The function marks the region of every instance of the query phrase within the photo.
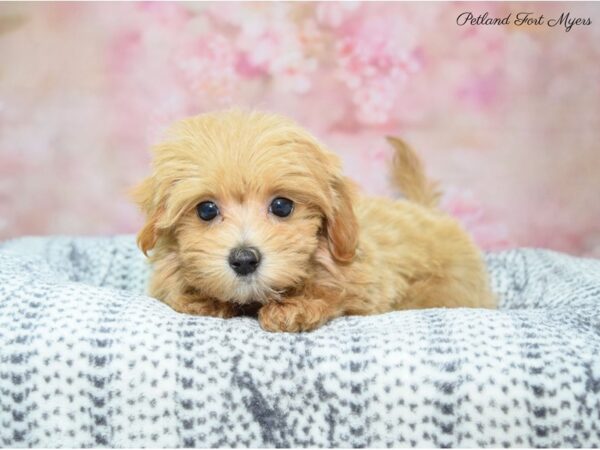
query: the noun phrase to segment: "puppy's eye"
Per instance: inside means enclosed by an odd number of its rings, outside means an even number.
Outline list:
[[[293,210],[294,205],[293,201],[286,198],[280,197],[276,197],[271,203],[269,208],[270,212],[276,216],[281,217],[286,217],[290,215]]]
[[[205,201],[198,204],[196,208],[198,216],[205,221],[210,221],[214,219],[219,213],[218,206],[214,202],[210,201]]]

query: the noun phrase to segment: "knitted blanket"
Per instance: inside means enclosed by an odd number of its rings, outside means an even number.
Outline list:
[[[501,297],[500,310],[442,309],[396,312],[376,316],[340,318],[309,334],[264,333],[254,318],[220,319],[182,315],[143,293],[149,270],[131,235],[103,238],[26,238],[0,243],[0,446],[69,447],[289,447],[485,446],[598,447],[600,443],[600,261],[571,257],[550,251],[522,249],[486,255],[495,290]]]

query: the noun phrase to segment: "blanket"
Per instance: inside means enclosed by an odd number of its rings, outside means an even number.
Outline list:
[[[494,290],[501,297],[499,310],[437,309],[394,312],[377,316],[340,318],[313,332],[297,334],[264,332],[253,317],[222,319],[182,315],[143,293],[151,269],[130,235],[109,237],[78,237],[21,238],[0,244],[0,446],[21,447],[409,447],[420,446],[449,447],[596,447],[600,445],[600,262],[532,248],[486,254]]]

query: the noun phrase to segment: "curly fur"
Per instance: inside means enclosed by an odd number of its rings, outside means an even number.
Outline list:
[[[434,185],[427,181],[419,161],[410,148],[397,138],[388,138],[396,150],[392,178],[406,196],[405,200],[363,197],[352,182],[343,175],[339,159],[312,136],[289,119],[273,114],[233,110],[202,115],[183,120],[172,128],[166,141],[154,148],[153,171],[134,191],[134,197],[148,218],[138,237],[138,244],[145,254],[153,250],[150,257],[154,267],[149,293],[181,312],[222,317],[256,313],[263,328],[272,331],[311,331],[337,316],[374,314],[401,309],[443,307],[494,307],[495,301],[489,289],[486,271],[479,251],[457,222],[436,208],[439,195]],[[257,272],[248,277],[238,277],[227,262],[230,250],[240,245],[251,245],[261,250],[263,258]],[[271,215],[268,207],[272,199],[281,196],[295,201],[294,212],[284,219]],[[218,203],[221,215],[209,223],[196,217],[196,204],[208,200]]]

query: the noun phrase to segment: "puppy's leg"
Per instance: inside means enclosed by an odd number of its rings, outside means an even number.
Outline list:
[[[204,299],[186,295],[182,295],[175,299],[167,299],[164,301],[176,311],[183,313],[195,315],[216,317],[225,318],[230,318],[238,315],[238,312],[234,305],[228,302],[224,302],[209,298]]]
[[[231,318],[238,314],[231,303],[217,301],[212,299],[203,300],[189,303],[182,308],[181,312],[189,314],[225,318]]]
[[[284,299],[284,300],[271,302],[265,305],[259,310],[258,315],[259,322],[262,328],[267,331],[293,332],[308,331],[315,329],[332,319],[341,316],[343,311],[333,302],[329,302],[318,298],[308,298],[299,296]]]
[[[411,285],[407,291],[405,301],[401,304],[399,309],[416,309],[445,307],[449,308],[460,307],[487,308],[496,308],[496,300],[494,296],[487,287],[487,281],[482,274],[478,278],[475,274],[471,274],[469,282],[449,278],[437,277],[432,277],[426,280],[417,281]]]

